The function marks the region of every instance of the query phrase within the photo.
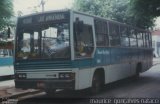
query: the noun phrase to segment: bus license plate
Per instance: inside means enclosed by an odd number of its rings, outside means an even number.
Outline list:
[[[45,88],[45,84],[42,82],[38,83],[37,82],[37,87],[40,88]]]

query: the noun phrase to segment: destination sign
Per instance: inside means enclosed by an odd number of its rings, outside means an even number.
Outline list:
[[[65,19],[65,15],[63,14],[54,14],[50,15],[44,16],[39,16],[37,20],[39,21],[37,22],[45,22],[50,21],[61,20]]]
[[[69,13],[67,12],[63,12],[65,13],[54,13],[42,14],[36,15],[25,17],[20,20],[20,24],[26,25],[25,24],[27,25],[28,24],[38,23],[42,23],[56,21],[60,21],[69,19]]]

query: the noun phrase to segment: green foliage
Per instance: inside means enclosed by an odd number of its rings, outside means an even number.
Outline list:
[[[139,27],[145,29],[153,26],[154,20],[155,17],[160,15],[160,0],[75,0],[75,2],[73,8],[74,9],[78,11],[85,12],[91,14],[100,16],[106,18],[110,19],[124,23],[130,24],[130,25]],[[158,7],[159,9],[159,10],[157,9]]]
[[[85,12],[90,14],[95,15],[109,19],[110,19],[121,22],[125,23],[129,23],[129,19],[130,20],[128,15],[130,11],[129,12],[130,0],[75,0],[75,2],[73,8],[78,11]]]
[[[131,0],[131,3],[133,3],[133,6],[134,12],[139,12],[137,13],[143,12],[143,14],[155,17],[158,16],[160,16],[160,0]]]
[[[12,15],[13,17],[13,0],[0,0],[0,30],[1,30],[5,27],[11,24],[10,18],[11,18]]]
[[[160,16],[160,0],[131,0],[131,2],[132,6],[130,11],[132,11],[132,15],[130,16],[133,16],[135,21],[135,24],[136,22],[138,26],[142,28],[148,28],[154,26],[154,18],[158,16]]]

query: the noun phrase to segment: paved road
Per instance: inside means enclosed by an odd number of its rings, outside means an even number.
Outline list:
[[[99,94],[95,96],[92,96],[88,95],[87,91],[73,92],[61,92],[57,93],[55,97],[58,98],[80,98],[88,97],[92,98],[96,97],[109,98],[147,98],[160,98],[160,64],[154,65],[151,69],[146,72],[141,74],[139,79],[137,80],[132,79],[134,78],[127,79],[110,84],[106,86],[105,90]],[[38,102],[38,104],[59,104],[60,102],[57,103],[55,99],[53,101],[53,97],[49,97],[44,93],[42,93],[32,98],[28,98],[18,103],[21,104],[26,103],[24,104]],[[89,101],[84,101],[85,100],[79,99],[75,101],[73,101],[73,104],[87,104],[87,102],[89,103]],[[60,100],[61,101],[64,99]]]

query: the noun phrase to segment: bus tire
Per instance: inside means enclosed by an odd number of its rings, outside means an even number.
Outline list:
[[[99,73],[95,73],[92,79],[91,93],[93,95],[99,93],[102,87],[102,81],[100,77],[100,74]]]

